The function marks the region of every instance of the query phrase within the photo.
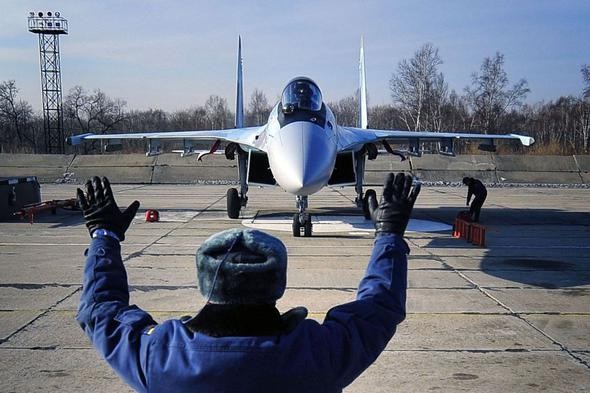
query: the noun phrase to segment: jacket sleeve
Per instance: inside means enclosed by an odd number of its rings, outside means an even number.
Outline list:
[[[475,188],[471,185],[468,186],[467,200],[467,204],[469,204],[470,201],[473,194],[473,188]]]
[[[342,389],[349,384],[376,360],[396,331],[396,326],[405,319],[406,311],[405,307],[407,284],[407,256],[409,248],[401,236],[390,234],[376,237],[372,254],[364,277],[360,282],[356,301],[335,307],[329,311],[323,324],[327,330],[325,338],[328,342],[330,362],[338,388]]]
[[[115,371],[132,387],[138,391],[146,391],[146,380],[144,370],[146,369],[147,349],[149,337],[146,332],[146,328],[157,324],[148,313],[133,305],[129,305],[129,294],[126,271],[121,258],[120,243],[111,237],[99,237],[92,240],[90,247],[86,252],[86,260],[83,289],[76,319],[93,344]]]

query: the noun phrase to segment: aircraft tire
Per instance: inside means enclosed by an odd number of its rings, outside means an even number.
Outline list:
[[[300,237],[301,233],[300,231],[301,227],[301,225],[299,221],[299,214],[294,214],[293,218],[292,229],[294,238],[295,237]]]
[[[238,192],[236,188],[231,188],[227,190],[227,213],[229,218],[235,219],[239,218],[240,208],[241,208],[240,203]]]
[[[368,200],[370,195],[372,195],[376,197],[376,191],[372,189],[367,189],[365,193],[363,200],[363,210],[364,218],[368,220],[372,219],[371,218]]]
[[[306,221],[304,225],[304,237],[311,237],[312,235],[312,226],[311,217],[309,216]]]

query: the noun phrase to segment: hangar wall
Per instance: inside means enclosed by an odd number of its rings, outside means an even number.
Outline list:
[[[164,154],[148,157],[142,154],[70,155],[50,155],[0,154],[0,177],[36,176],[41,183],[69,182],[74,183],[82,183],[92,175],[107,176],[113,183],[132,183],[151,184],[166,183],[237,182],[237,160],[232,161],[226,160],[224,155],[211,155],[198,162],[196,156],[182,157],[176,154]],[[559,156],[494,155],[462,155],[455,157],[448,157],[440,155],[427,155],[411,158],[411,169],[408,160],[401,162],[397,156],[380,156],[374,161],[368,161],[366,171],[366,183],[378,185],[383,181],[384,174],[391,171],[411,171],[426,181],[458,182],[465,176],[477,177],[487,183],[538,183],[561,184],[590,184],[590,155]]]

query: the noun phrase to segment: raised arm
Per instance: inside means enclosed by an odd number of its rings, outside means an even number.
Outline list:
[[[329,311],[323,324],[327,330],[326,339],[329,340],[331,362],[339,388],[343,388],[349,384],[369,366],[373,363],[395,333],[397,325],[405,319],[405,311],[407,280],[407,256],[409,249],[403,238],[413,207],[420,190],[419,184],[412,188],[412,177],[400,173],[395,176],[390,173],[386,179],[381,200],[378,204],[375,197],[369,198],[369,207],[376,231],[376,238],[370,260],[364,277],[360,283],[356,301],[335,307]]]
[[[120,211],[114,199],[110,185],[105,177],[102,182],[96,176],[92,182],[88,181],[86,185],[86,195],[78,188],[78,198],[92,241],[86,253],[86,260],[83,289],[76,319],[96,348],[119,375],[131,386],[138,391],[146,391],[146,382],[144,373],[148,336],[145,329],[157,324],[149,314],[133,305],[129,305],[129,292],[126,273],[121,256],[120,240],[125,239],[125,233],[139,206],[139,202],[135,201],[124,212]]]

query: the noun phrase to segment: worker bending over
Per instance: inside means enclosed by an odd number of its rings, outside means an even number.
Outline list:
[[[466,205],[469,206],[472,195],[474,196],[473,202],[471,204],[469,212],[470,216],[472,222],[479,222],[479,220],[481,209],[487,196],[487,189],[480,180],[474,178],[468,177],[463,177],[463,184],[467,185],[468,189]]]

